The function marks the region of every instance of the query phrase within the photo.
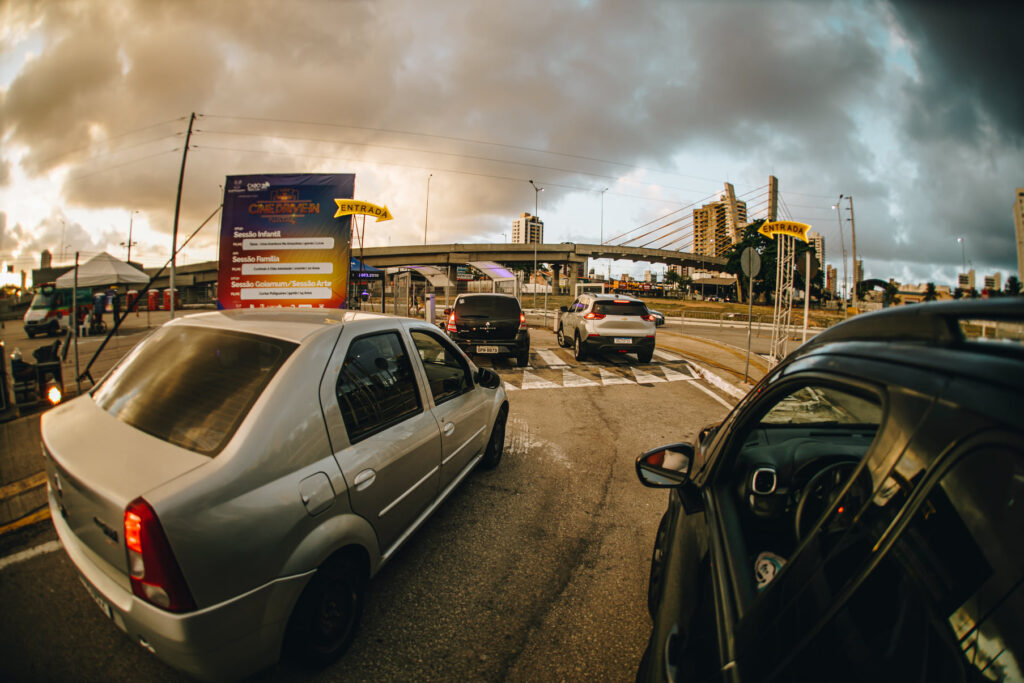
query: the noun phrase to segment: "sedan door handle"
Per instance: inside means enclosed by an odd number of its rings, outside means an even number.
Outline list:
[[[361,491],[366,489],[375,481],[376,473],[374,469],[368,469],[359,473],[354,480],[354,484],[357,491]]]
[[[455,429],[455,424],[449,422],[444,425],[443,430],[443,434],[446,436],[450,436],[454,433]]]

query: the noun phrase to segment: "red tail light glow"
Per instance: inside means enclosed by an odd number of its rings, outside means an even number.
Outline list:
[[[185,612],[195,610],[196,606],[155,511],[144,498],[137,498],[129,504],[124,514],[124,535],[129,564],[131,585],[135,595],[153,605],[172,612]]]
[[[455,319],[455,314],[456,313],[452,312],[449,317],[446,328],[448,332],[457,332],[457,329]]]
[[[519,329],[522,330],[527,329],[527,326],[525,314],[522,312],[520,312],[520,324]]]
[[[641,316],[643,320],[651,322],[655,322],[656,320],[655,316],[652,314],[645,314]]]
[[[604,314],[590,312],[586,314],[585,313],[584,318],[590,320],[598,320],[602,319],[607,316]]]

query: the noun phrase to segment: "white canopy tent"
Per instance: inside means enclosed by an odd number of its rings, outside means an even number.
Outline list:
[[[104,252],[78,266],[77,286],[82,287],[92,287],[116,284],[146,284],[151,279],[144,272]],[[56,283],[57,288],[72,288],[75,284],[75,271],[73,269],[57,278]]]

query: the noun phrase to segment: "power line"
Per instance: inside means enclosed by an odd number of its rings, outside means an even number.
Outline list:
[[[188,117],[178,117],[180,118],[168,120],[113,135],[107,137],[102,140],[98,140],[80,148],[52,156],[39,162],[41,167],[46,167],[52,162],[62,159],[80,152],[87,151],[92,148],[108,142],[140,132],[186,119]]]
[[[482,140],[391,129],[351,125],[254,117],[245,117],[210,114],[199,114],[201,118],[214,118],[275,123],[283,123],[293,125],[302,125],[370,131],[437,139],[490,146],[520,151],[524,151],[607,164],[640,171],[662,173],[679,177],[703,180],[710,182],[720,182],[715,179],[650,168],[587,156]]]
[[[230,152],[273,155],[341,161],[380,166],[389,166],[422,170],[440,171],[448,173],[509,181],[519,183],[525,182],[524,178],[430,166],[393,162],[372,161],[335,155],[304,153],[297,153],[293,151],[280,151],[193,144],[190,149],[199,151],[204,150],[213,150]],[[608,193],[617,196],[670,204],[678,204],[678,200],[669,200],[621,192],[610,192]],[[544,180],[544,186],[587,192],[594,192],[593,188],[554,182]]]

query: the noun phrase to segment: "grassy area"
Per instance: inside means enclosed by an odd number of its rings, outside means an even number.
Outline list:
[[[702,301],[652,297],[650,298],[639,297],[650,307],[670,317],[678,317],[685,314],[703,317],[712,317],[723,314],[731,314],[745,319],[748,311],[747,304]],[[809,315],[811,324],[820,327],[827,327],[836,323],[843,319],[842,312],[818,310],[812,307]],[[567,295],[548,295],[547,300],[547,310],[556,310],[561,306],[568,306],[575,298]],[[756,320],[771,320],[774,313],[773,306],[759,305],[755,303],[752,310]],[[794,305],[793,312],[793,322],[802,322],[803,310],[802,306]],[[533,308],[533,294],[524,294],[521,298],[524,307]],[[537,308],[543,309],[545,306],[543,293],[537,295]]]

